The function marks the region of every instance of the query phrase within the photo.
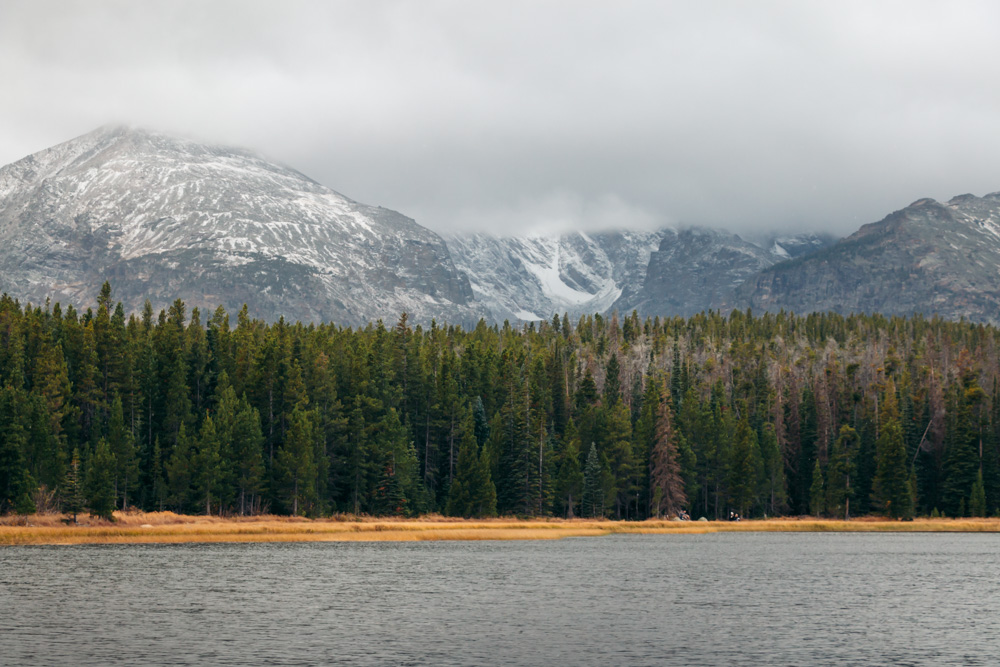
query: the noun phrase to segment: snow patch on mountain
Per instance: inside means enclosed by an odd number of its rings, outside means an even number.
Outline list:
[[[521,237],[499,237],[485,234],[451,235],[446,240],[456,266],[468,276],[476,300],[495,319],[538,320],[564,313],[575,315],[607,311],[626,289],[636,289],[640,284],[650,256],[663,232],[609,232],[597,234],[574,233],[555,236],[532,235]]]
[[[104,279],[109,277],[128,307],[138,309],[147,295],[159,307],[158,288],[167,304],[179,296],[193,306],[239,308],[245,300],[254,315],[359,324],[380,316],[396,318],[405,309],[416,319],[475,320],[469,285],[454,268],[442,239],[399,213],[358,203],[290,169],[243,150],[217,147],[124,127],[108,127],[40,152],[0,169],[0,240],[6,250],[0,258],[0,288],[37,303],[47,298],[90,304]]]

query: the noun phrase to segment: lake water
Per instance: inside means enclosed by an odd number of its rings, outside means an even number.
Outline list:
[[[605,537],[528,542],[474,542],[155,545],[0,548],[0,663],[5,665],[182,664],[636,665],[947,665],[996,665],[1000,657],[1000,535],[743,533],[737,534]]]

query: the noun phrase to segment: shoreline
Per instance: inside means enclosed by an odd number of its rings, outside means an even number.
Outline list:
[[[12,525],[15,517],[4,517],[0,526],[0,546],[39,545],[259,542],[376,541],[450,541],[559,539],[569,537],[595,537],[617,534],[700,534],[730,532],[903,532],[1000,533],[1000,519],[917,519],[907,522],[867,517],[846,521],[800,517],[739,521],[691,521],[649,520],[640,522],[580,519],[463,519],[432,517],[412,519],[346,518],[312,519],[272,516],[222,518],[196,515],[178,515],[171,512],[131,513],[115,512],[115,523],[80,516],[80,525],[64,524],[62,515],[29,515],[26,525]]]

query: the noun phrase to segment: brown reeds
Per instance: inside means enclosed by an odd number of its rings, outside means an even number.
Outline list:
[[[81,516],[79,525],[66,524],[62,515],[31,515],[22,526],[10,516],[0,520],[0,545],[231,542],[368,541],[505,540],[528,540],[624,534],[681,534],[727,532],[1000,532],[1000,519],[920,519],[904,522],[872,518],[844,521],[805,518],[756,520],[737,522],[685,522],[654,520],[635,522],[592,520],[523,520],[513,519],[467,520],[439,517],[412,519],[388,519],[341,517],[322,519],[270,516],[222,518],[218,517],[179,515],[169,512],[138,513],[115,513],[115,522],[109,522]]]

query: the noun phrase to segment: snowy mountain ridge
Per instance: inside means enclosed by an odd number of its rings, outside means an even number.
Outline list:
[[[628,312],[632,310],[663,315],[688,314],[710,308],[731,307],[735,302],[735,289],[756,272],[785,259],[810,253],[834,242],[832,237],[811,234],[763,236],[752,243],[723,230],[690,227],[677,229],[667,227],[654,231],[620,231],[503,237],[482,234],[446,236],[446,241],[457,268],[468,275],[476,301],[489,311],[492,318],[530,321],[550,318],[555,313],[577,316],[588,313]]]
[[[555,313],[583,314],[608,311],[626,290],[641,282],[651,254],[658,245],[662,232],[608,232],[595,234],[576,233],[553,236],[534,234],[521,237],[498,237],[485,234],[455,235],[445,238],[457,268],[468,276],[476,299],[495,320],[546,320]]]
[[[232,314],[245,303],[254,317],[359,326],[379,318],[393,322],[404,311],[416,322],[534,321],[560,314],[606,313],[612,310],[669,316],[738,305],[734,290],[763,269],[784,259],[814,252],[832,240],[814,235],[770,235],[750,242],[728,232],[695,228],[497,237],[486,234],[451,235],[446,240],[400,213],[356,202],[292,169],[245,150],[214,146],[127,127],[105,127],[0,168],[0,291],[36,304],[48,299],[85,306],[93,303],[103,281],[111,280],[115,298],[135,313],[148,298],[156,310],[180,298],[207,313],[222,305]]]
[[[39,303],[47,298],[78,303],[91,303],[103,277],[112,277],[118,295],[134,311],[149,297],[157,307],[179,296],[190,304],[209,309],[221,304],[232,310],[247,302],[256,316],[360,324],[376,317],[396,317],[404,310],[419,318],[436,317],[466,322],[475,320],[468,282],[455,270],[442,239],[399,213],[355,202],[294,171],[242,150],[209,146],[126,127],[107,127],[23,159],[0,170],[0,240],[5,250],[0,260],[0,289]]]

